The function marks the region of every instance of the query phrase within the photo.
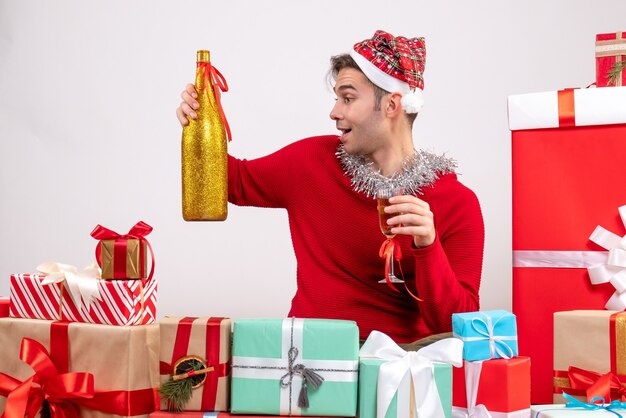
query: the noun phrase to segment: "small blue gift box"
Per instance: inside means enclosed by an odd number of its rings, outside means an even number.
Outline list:
[[[452,326],[454,336],[464,341],[463,358],[468,361],[486,360],[498,358],[511,358],[518,355],[517,329],[515,314],[502,310],[494,310],[490,311],[484,311],[454,314],[452,316]]]

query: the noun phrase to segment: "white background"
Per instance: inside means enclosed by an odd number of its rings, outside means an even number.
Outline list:
[[[150,239],[155,250],[159,288],[159,315],[286,316],[295,287],[295,266],[285,210],[229,207],[229,219],[222,223],[184,223],[180,206],[180,127],[174,114],[183,85],[194,80],[196,49],[211,49],[213,63],[224,74],[232,89],[222,99],[234,136],[229,150],[234,156],[250,158],[264,155],[300,138],[337,131],[328,116],[334,97],[325,82],[329,56],[348,51],[355,42],[371,36],[378,27],[398,35],[427,37],[427,61],[425,77],[426,104],[413,129],[416,146],[454,156],[459,162],[460,180],[475,191],[481,202],[486,228],[485,255],[480,308],[511,308],[511,157],[506,105],[507,95],[589,85],[595,80],[594,34],[626,30],[624,1],[519,0],[435,1],[188,1],[142,0],[50,1],[0,0],[0,294],[8,295],[10,273],[32,272],[40,261],[52,260],[83,266],[92,261],[96,241],[88,235],[97,223],[124,233],[139,219],[155,227]]]

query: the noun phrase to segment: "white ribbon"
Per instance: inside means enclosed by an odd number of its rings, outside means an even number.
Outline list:
[[[491,418],[531,418],[531,411],[530,407],[525,409],[510,412],[506,412],[490,411]],[[466,412],[466,408],[454,407],[453,405],[452,412],[452,418],[458,418],[464,415],[458,415]]]
[[[452,414],[452,418],[492,418],[491,414],[483,404],[476,405],[476,402],[483,361],[477,361],[471,362],[465,361],[464,366],[466,390],[467,408],[453,408]]]
[[[477,333],[481,335],[480,337],[467,337],[454,334],[455,338],[459,338],[465,342],[469,342],[487,340],[489,341],[490,354],[490,358],[494,359],[496,352],[500,358],[509,359],[515,355],[514,351],[503,341],[516,341],[518,336],[498,336],[494,335],[494,330],[497,323],[501,318],[499,318],[494,324],[488,315],[479,312],[478,314],[483,315],[484,319],[478,317],[472,318],[471,323],[472,327]],[[484,330],[475,325],[475,321],[484,326]],[[507,352],[505,353],[501,348],[500,350],[499,345],[505,348]]]
[[[415,352],[408,352],[399,347],[389,336],[377,331],[372,331],[370,335],[360,350],[360,358],[375,358],[389,360],[380,366],[377,385],[377,418],[384,418],[395,394],[399,388],[406,375],[409,374],[413,384],[413,394],[415,401],[415,418],[443,418],[445,415],[434,378],[434,362],[447,363],[459,368],[462,364],[463,341],[456,338],[449,338],[438,341]],[[404,405],[398,405],[398,412],[411,406],[407,401]]]
[[[613,310],[622,311],[626,309],[626,235],[621,237],[613,233],[598,225],[593,232],[589,239],[609,251],[605,253],[604,261],[587,268],[590,278],[591,284],[598,284],[610,282],[616,290],[605,306],[606,309]],[[622,222],[626,227],[626,204],[618,209]]]
[[[599,251],[554,251],[532,250],[513,250],[513,267],[532,268],[587,268],[606,261],[609,252]]]
[[[303,349],[303,337],[304,319],[296,318],[287,318],[282,321],[282,329],[281,358],[271,358],[232,356],[232,378],[264,379],[281,380],[289,368],[289,352],[294,348],[301,354]],[[324,381],[345,382],[356,382],[358,378],[358,361],[342,360],[317,360],[305,359],[299,354],[295,362],[314,371],[323,377]],[[302,387],[302,377],[294,374],[290,384],[285,386],[281,385],[280,392],[280,415],[302,415],[302,410],[298,406],[298,395]]]
[[[65,284],[69,294],[74,303],[79,309],[84,306],[88,310],[92,302],[97,300],[101,300],[98,283],[101,277],[101,271],[97,264],[93,263],[79,272],[76,266],[53,262],[45,262],[36,267],[38,271],[46,275],[42,282],[43,286],[53,283]]]

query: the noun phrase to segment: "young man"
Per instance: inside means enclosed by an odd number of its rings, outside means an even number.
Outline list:
[[[287,210],[297,265],[297,290],[288,316],[357,320],[363,339],[374,329],[384,332],[400,343],[407,343],[433,334],[451,331],[451,313],[478,310],[484,239],[483,220],[476,195],[457,180],[453,160],[414,149],[411,125],[422,103],[425,44],[423,38],[396,37],[378,30],[373,37],[356,44],[350,54],[333,57],[331,62],[337,100],[330,114],[341,135],[312,137],[298,141],[268,156],[249,161],[229,157],[229,202],[239,205],[283,208]],[[401,252],[400,265],[408,290],[417,295],[420,301],[413,298],[400,283],[395,290],[380,280],[384,277],[385,260],[378,255],[385,238],[379,229],[375,193],[382,185],[401,186],[405,195],[393,197],[385,212],[394,215],[388,222],[396,236],[396,255]],[[190,83],[182,94],[183,101],[175,113],[183,126],[195,115],[197,94]]]

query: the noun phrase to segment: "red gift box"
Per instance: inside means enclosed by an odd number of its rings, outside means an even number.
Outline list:
[[[616,64],[618,65],[626,59],[626,35],[622,32],[602,34],[596,35],[596,83],[597,87],[605,87],[610,85],[621,86],[626,86],[626,71],[622,71],[616,78],[614,84],[609,84],[609,74]]]
[[[586,268],[594,264],[586,261],[597,255],[606,257],[604,249],[588,240],[598,224],[621,236],[626,232],[618,214],[618,208],[626,202],[626,182],[619,180],[623,170],[623,157],[626,153],[626,124],[592,126],[605,120],[626,122],[626,116],[618,112],[626,107],[622,88],[571,90],[545,95],[546,104],[542,93],[509,97],[509,122],[512,129],[525,127],[512,132],[513,233],[513,310],[517,317],[520,355],[530,356],[533,360],[532,381],[532,403],[547,404],[552,402],[552,386],[553,312],[577,309],[603,309],[614,290],[610,284],[591,285]],[[556,125],[560,129],[533,129],[528,115],[536,113],[537,104],[550,109],[557,114]],[[605,110],[598,98],[612,97],[616,101]],[[586,101],[584,106],[574,101],[574,97],[583,97]],[[533,96],[534,102],[525,102],[526,96]],[[555,126],[550,122],[539,126]],[[604,115],[610,113],[611,117],[603,120]],[[535,261],[524,259],[533,256]]]
[[[530,405],[530,357],[516,357],[511,359],[499,359],[483,361],[479,376],[475,405],[484,405],[494,418],[528,417]],[[453,368],[453,408],[467,408],[466,368],[472,368],[481,367],[479,362],[470,362],[464,361],[464,367],[458,368]],[[468,386],[472,387],[476,382],[471,382]]]
[[[9,315],[9,311],[10,299],[8,298],[0,298],[0,317],[8,317]]]
[[[16,318],[57,320],[112,325],[144,325],[154,323],[156,318],[156,301],[157,283],[155,279],[145,280],[98,280],[97,284],[98,288],[99,298],[90,302],[88,306],[82,301],[76,302],[63,282],[46,284],[42,283],[46,276],[35,274],[12,274],[10,280],[10,316]]]

